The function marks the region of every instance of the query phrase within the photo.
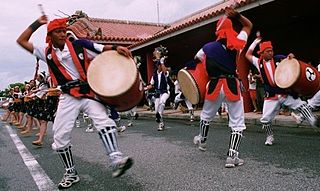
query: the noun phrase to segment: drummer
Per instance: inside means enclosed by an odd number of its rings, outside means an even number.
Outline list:
[[[150,85],[149,85],[144,89],[147,90],[154,88],[155,90],[155,105],[156,121],[158,124],[158,131],[162,131],[165,129],[165,125],[163,119],[163,114],[165,107],[166,102],[170,95],[170,87],[168,83],[169,72],[168,71],[165,65],[165,62],[166,56],[165,56],[167,49],[161,46],[156,48],[155,47],[154,54],[155,60],[154,60],[157,70],[155,70],[150,82]]]
[[[263,107],[263,111],[262,118],[259,120],[262,124],[262,128],[265,129],[267,137],[266,138],[265,145],[273,146],[274,138],[274,133],[272,127],[272,121],[279,112],[281,104],[289,107],[300,112],[307,120],[312,126],[316,126],[317,121],[315,117],[305,101],[302,101],[298,96],[283,89],[278,87],[275,83],[275,70],[279,62],[287,56],[279,55],[274,56],[273,47],[271,41],[261,42],[261,38],[258,34],[258,36],[253,42],[248,49],[246,54],[246,58],[260,71],[264,84],[265,95]],[[260,49],[258,53],[260,57],[254,57],[253,52],[255,48],[260,43]],[[287,57],[288,59],[292,59],[294,56],[291,52]]]
[[[226,102],[229,110],[229,127],[231,131],[229,146],[225,167],[232,168],[244,164],[243,160],[239,158],[239,148],[241,141],[243,132],[246,128],[244,121],[244,117],[243,100],[241,95],[239,81],[237,77],[236,58],[237,54],[241,52],[245,45],[248,37],[251,31],[252,25],[251,21],[232,8],[226,8],[226,16],[221,18],[218,22],[215,33],[217,37],[216,41],[205,44],[195,57],[205,63],[207,72],[211,79],[208,83],[203,108],[200,117],[200,134],[194,137],[194,143],[198,145],[198,149],[202,151],[206,151],[206,143],[210,122],[212,121],[222,102]],[[242,28],[239,34],[233,29],[231,18],[237,20],[241,23]]]
[[[81,42],[89,44],[91,50],[84,49],[81,43],[71,42],[67,39],[66,31],[67,29],[67,18],[56,19],[48,23],[47,28],[47,35],[46,40],[48,47],[38,47],[29,41],[31,36],[40,26],[44,25],[48,22],[47,17],[43,15],[35,21],[18,37],[17,42],[22,47],[48,64],[50,74],[55,85],[60,85],[63,92],[60,98],[56,115],[53,125],[54,140],[52,147],[58,154],[65,168],[65,172],[61,181],[58,185],[58,188],[68,188],[80,181],[80,179],[73,160],[71,149],[71,134],[76,118],[80,111],[87,113],[92,120],[94,125],[97,129],[111,163],[113,177],[118,177],[125,173],[133,164],[133,160],[129,157],[124,157],[118,147],[115,122],[107,116],[106,107],[99,102],[93,100],[94,95],[87,82],[86,70],[89,63],[97,54],[96,53],[115,49],[118,53],[128,57],[132,57],[131,52],[126,48],[121,46],[96,44],[89,41]]]

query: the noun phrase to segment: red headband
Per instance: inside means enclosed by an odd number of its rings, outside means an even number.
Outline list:
[[[55,19],[49,22],[48,26],[47,27],[47,34],[51,32],[56,29],[61,28],[67,28],[67,20],[69,19],[65,18],[60,18],[62,19]]]
[[[271,41],[264,41],[266,42],[262,42],[260,45],[260,51],[259,49],[258,54],[260,54],[265,50],[268,48],[273,48],[272,45]]]
[[[55,19],[49,22],[48,26],[47,27],[47,33],[46,42],[50,44],[51,38],[50,40],[50,36],[48,36],[48,34],[56,29],[61,28],[65,28],[66,30],[67,26],[67,20],[69,19],[65,18],[60,18],[62,19]]]

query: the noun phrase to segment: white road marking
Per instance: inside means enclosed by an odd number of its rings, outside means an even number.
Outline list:
[[[8,132],[15,145],[21,156],[24,162],[38,187],[39,191],[49,191],[58,190],[57,187],[41,167],[37,161],[25,146],[17,135],[12,129],[9,125],[4,125]]]

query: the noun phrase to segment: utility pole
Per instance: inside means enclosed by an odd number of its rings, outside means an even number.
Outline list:
[[[159,12],[159,1],[157,0],[157,13],[158,25],[160,25]]]

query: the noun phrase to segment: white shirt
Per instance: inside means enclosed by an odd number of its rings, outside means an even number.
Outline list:
[[[65,44],[64,48],[62,51],[58,48],[53,47],[53,48],[55,51],[58,59],[61,64],[66,70],[67,73],[71,76],[73,80],[80,79],[80,75],[74,63],[73,62],[70,52],[66,44]],[[34,46],[34,49],[33,54],[41,60],[45,62],[46,62],[46,57],[45,53],[46,47],[42,47]],[[87,49],[88,57],[91,60],[97,56],[97,54]],[[95,49],[100,52],[102,52],[104,45],[98,44],[94,44]]]
[[[35,95],[36,96],[41,99],[42,97],[43,99],[43,96],[48,92],[45,90],[48,90],[48,85],[46,84],[41,84],[38,89],[39,91],[36,92]]]
[[[20,92],[15,92],[13,93],[14,97],[19,98],[19,99],[22,98],[22,93]]]
[[[252,75],[249,74],[248,77],[249,86],[249,90],[256,90],[256,79],[254,79]],[[254,82],[252,83],[250,83],[250,81]],[[251,80],[250,79],[251,77]]]
[[[179,83],[177,79],[174,83],[175,87],[175,94],[177,94],[181,92],[180,88],[181,90]]]

